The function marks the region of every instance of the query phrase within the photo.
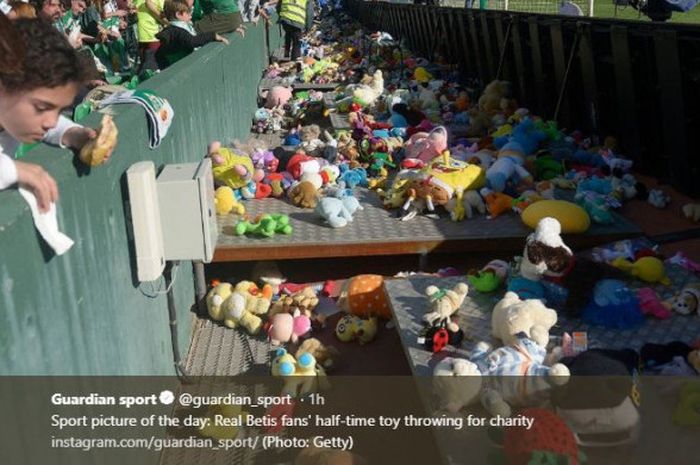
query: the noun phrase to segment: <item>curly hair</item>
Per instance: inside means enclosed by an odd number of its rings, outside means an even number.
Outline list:
[[[4,14],[0,14],[0,74],[5,75],[18,74],[21,67],[22,58],[24,54],[24,47],[21,39],[13,27],[11,22]],[[2,78],[0,76],[0,82],[3,82]]]
[[[72,83],[82,84],[92,78],[92,72],[85,57],[81,56],[73,49],[64,36],[49,23],[39,19],[18,19],[12,23],[10,28],[18,39],[19,47],[24,50],[18,57],[19,62],[15,71],[0,65],[0,83],[5,91],[13,92],[28,91],[43,87],[52,88]],[[1,42],[5,42],[4,25]]]

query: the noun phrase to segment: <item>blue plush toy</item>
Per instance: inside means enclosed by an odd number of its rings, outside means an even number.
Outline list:
[[[344,182],[346,186],[350,188],[354,188],[358,186],[363,187],[368,187],[368,182],[367,173],[364,168],[360,168],[348,169],[347,165],[341,165],[341,174],[339,180],[340,181]],[[343,170],[343,166],[345,166],[345,170]]]
[[[494,146],[499,150],[511,142],[516,142],[526,156],[534,153],[539,147],[540,143],[547,138],[545,132],[537,128],[534,122],[529,118],[524,118],[521,123],[514,127],[512,133],[508,136],[499,137],[494,140]]]
[[[612,279],[605,279],[598,282],[594,288],[593,297],[584,310],[582,316],[583,321],[589,324],[614,329],[629,329],[641,325],[645,318],[641,310],[637,295],[621,281]]]
[[[318,203],[315,212],[324,219],[331,227],[338,228],[346,226],[348,223],[353,221],[353,214],[358,210],[364,210],[355,196],[349,195],[345,195],[341,197],[323,197]]]

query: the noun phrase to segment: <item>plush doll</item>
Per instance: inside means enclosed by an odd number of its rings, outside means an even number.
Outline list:
[[[456,192],[454,196],[449,200],[445,206],[446,210],[450,213],[450,216],[453,221],[460,221],[466,218],[471,219],[475,210],[481,214],[486,214],[486,205],[476,189],[471,189],[463,192],[461,191]]]
[[[215,207],[218,215],[225,215],[232,212],[239,215],[243,215],[245,213],[245,209],[244,205],[236,200],[233,190],[227,186],[219,186],[215,192]]]
[[[296,358],[292,355],[282,348],[278,348],[272,361],[271,366],[271,372],[272,376],[281,377],[285,377],[285,385],[281,395],[288,395],[297,398],[316,391],[325,384],[325,373],[322,367],[318,365],[314,357],[309,353],[302,353]]]
[[[351,189],[357,187],[367,187],[369,183],[366,170],[363,168],[359,167],[351,169],[347,169],[347,165],[341,165],[340,169],[341,175],[340,173],[339,181],[345,183],[346,186]]]
[[[233,292],[233,286],[229,283],[219,283],[209,291],[206,297],[206,302],[209,315],[213,321],[224,321],[224,316],[223,305]]]
[[[233,292],[229,298],[224,302],[222,307],[224,317],[223,321],[226,326],[233,329],[240,326],[244,328],[250,335],[254,335],[258,333],[262,326],[262,320],[256,315],[249,311],[251,297],[245,293],[237,292]],[[264,307],[263,303],[260,308]],[[269,308],[269,300],[267,305]]]
[[[501,110],[502,106],[502,101],[507,98],[510,93],[510,82],[494,80],[486,86],[478,101],[479,110],[488,114],[491,115]]]
[[[354,213],[358,210],[364,210],[355,196],[344,196],[340,198],[334,197],[325,197],[320,199],[315,210],[316,214],[320,216],[333,228],[340,228],[345,226],[350,222],[352,222]]]
[[[407,159],[416,159],[428,164],[435,158],[441,155],[447,148],[447,130],[442,126],[438,126],[428,133],[420,132],[415,134],[410,137],[405,146],[406,156]]]
[[[561,226],[556,219],[547,217],[540,220],[535,231],[527,237],[520,269],[521,276],[532,281],[538,281],[544,277],[560,277],[571,265],[573,258],[573,254],[571,250],[563,241],[561,237]]]
[[[291,175],[286,171],[279,173],[268,173],[262,181],[270,187],[270,194],[272,197],[279,198],[285,195],[286,191],[290,188],[294,181]]]
[[[290,173],[295,180],[299,180],[304,173],[311,173],[315,174],[319,173],[321,166],[319,160],[316,158],[303,153],[297,153],[289,159],[285,169]]]
[[[599,224],[612,224],[615,220],[610,210],[610,206],[605,196],[592,191],[578,191],[573,200],[586,211],[593,222]]]
[[[356,340],[362,345],[372,341],[375,337],[378,329],[378,322],[376,317],[371,317],[367,319],[363,319],[353,315],[344,315],[338,322],[336,326],[335,333],[338,339],[343,342],[350,342]]]
[[[486,206],[490,218],[494,218],[505,212],[511,211],[511,207],[513,200],[513,198],[501,192],[495,192],[487,188],[480,189],[480,192]]]
[[[450,357],[446,357],[438,362],[433,371],[433,385],[434,391],[439,399],[438,410],[443,410],[452,413],[456,413],[464,407],[472,405],[480,396],[482,385],[482,379],[481,374],[476,364],[464,359]]]
[[[261,290],[253,281],[241,281],[234,287],[233,292],[235,293],[239,293],[245,297],[245,310],[246,310],[256,315],[262,315],[268,312],[271,304],[272,294],[272,287],[269,285],[264,285]]]
[[[323,156],[326,145],[327,144],[320,139],[321,133],[320,127],[315,124],[301,127],[300,133],[301,143],[297,149],[303,150],[306,155],[314,157]]]
[[[659,319],[668,319],[673,315],[670,309],[671,305],[661,301],[655,291],[651,288],[641,288],[637,290],[637,295],[639,302],[640,308],[643,314],[653,316]]]
[[[296,343],[303,336],[310,332],[311,328],[311,322],[308,316],[302,315],[300,311],[296,310],[293,315],[288,313],[277,313],[271,319],[267,332],[272,345],[277,346],[289,342]]]
[[[506,188],[506,184],[510,181],[516,183],[522,182],[532,183],[532,176],[524,167],[523,149],[515,142],[510,142],[503,147],[499,152],[498,157],[486,172],[486,177],[490,188],[497,192],[503,192]]]
[[[251,234],[266,237],[272,237],[276,234],[281,234],[288,235],[292,233],[292,227],[289,223],[289,216],[281,214],[266,214],[256,217],[252,222],[246,219],[239,221],[235,228],[236,235],[246,235]]]
[[[606,328],[627,330],[643,324],[645,320],[637,294],[633,291],[622,281],[614,279],[602,279],[594,286],[591,299],[583,310],[582,320],[588,324],[605,327]]]
[[[494,135],[494,144],[498,150],[509,142],[515,142],[522,150],[525,156],[533,155],[539,146],[546,138],[546,134],[537,128],[533,120],[529,118],[524,118],[522,122],[513,128],[509,136],[499,138]]]
[[[221,147],[220,143],[215,141],[210,144],[208,152],[212,160],[214,178],[217,184],[229,186],[235,191],[247,187],[250,181],[258,182],[262,180],[264,176],[264,171],[254,169],[252,161],[248,156],[236,153],[228,148]]]
[[[467,295],[469,289],[466,283],[458,283],[451,290],[447,289],[441,289],[435,286],[429,286],[426,290],[426,294],[430,300],[430,306],[429,311],[423,317],[423,321],[431,325],[441,320],[449,320],[459,309]]]
[[[567,383],[570,375],[569,369],[559,362],[550,367],[543,364],[548,351],[543,345],[529,338],[526,334],[521,332],[516,334],[512,341],[501,347],[494,349],[487,342],[479,342],[469,354],[469,361],[475,364],[482,376],[488,377],[489,385],[482,390],[481,399],[483,405],[491,415],[507,417],[511,415],[511,405],[525,405],[539,393],[548,390],[553,385],[561,385]]]
[[[495,306],[492,315],[492,335],[506,344],[513,344],[518,340],[517,333],[523,333],[543,347],[549,343],[549,330],[557,323],[557,314],[555,310],[546,307],[541,300],[533,299],[521,300],[517,294],[509,291]]]
[[[467,279],[471,287],[475,288],[479,292],[487,293],[492,292],[499,288],[506,280],[510,272],[510,265],[506,262],[502,260],[492,260],[485,266],[479,270],[473,269],[469,270],[467,274]]]
[[[697,312],[700,317],[700,283],[691,283],[684,286],[678,294],[674,296],[670,303],[672,310],[682,315],[690,315]]]
[[[364,107],[372,106],[378,98],[384,91],[384,82],[383,75],[381,70],[377,70],[373,75],[370,83],[369,84],[350,86],[346,87],[346,92],[349,92],[352,97],[352,101]]]
[[[315,338],[307,338],[300,346],[295,355],[297,359],[304,353],[308,353],[315,357],[317,364],[321,365],[324,369],[329,370],[336,366],[341,353],[334,347],[325,345]]]
[[[637,278],[648,283],[660,283],[667,286],[671,284],[670,279],[666,276],[663,262],[659,258],[648,256],[638,259],[633,263],[622,257],[618,257],[609,264],[624,271]]]
[[[318,202],[319,194],[318,190],[312,182],[308,181],[300,182],[290,188],[288,192],[288,196],[292,203],[294,205],[301,208],[307,208],[311,209],[315,208]]]
[[[269,285],[272,290],[272,295],[278,295],[280,291],[280,286],[286,282],[287,278],[283,275],[275,261],[257,261],[254,266],[251,272],[251,278],[253,282],[264,286]],[[271,306],[270,311],[273,310]]]
[[[286,105],[291,100],[292,96],[292,92],[291,88],[282,86],[273,86],[268,92],[266,98],[265,108],[270,109],[277,107],[282,107]]]
[[[384,276],[367,274],[365,275],[358,275],[347,280],[343,284],[338,301],[338,305],[340,309],[354,315],[364,318],[375,316],[386,320],[391,319],[392,315],[384,288]]]

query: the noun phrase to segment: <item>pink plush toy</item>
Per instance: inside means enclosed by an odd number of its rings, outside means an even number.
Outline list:
[[[447,148],[447,130],[442,126],[438,126],[431,130],[430,133],[420,132],[412,135],[406,145],[406,159],[417,159],[425,163],[429,163],[435,158],[443,153]]]
[[[277,107],[283,106],[287,104],[292,97],[292,91],[290,88],[281,86],[273,86],[269,91],[266,99],[265,108],[271,109]]]
[[[667,319],[671,317],[672,313],[669,308],[662,303],[653,289],[648,287],[638,289],[638,296],[642,313],[653,316],[659,319]]]
[[[296,343],[300,337],[308,333],[311,329],[311,322],[308,316],[303,315],[297,310],[293,315],[286,313],[279,313],[274,315],[268,328],[268,335],[273,346],[277,346],[289,342]]]

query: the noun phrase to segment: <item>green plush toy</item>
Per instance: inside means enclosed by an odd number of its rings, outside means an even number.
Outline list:
[[[255,219],[253,222],[246,220],[242,220],[237,224],[235,229],[236,235],[242,235],[251,234],[266,237],[271,237],[277,234],[283,234],[288,235],[292,233],[292,227],[289,223],[289,216],[281,214],[264,214]]]
[[[565,170],[563,163],[555,159],[550,155],[544,155],[536,158],[534,162],[536,179],[541,180],[550,180],[564,174]]]

